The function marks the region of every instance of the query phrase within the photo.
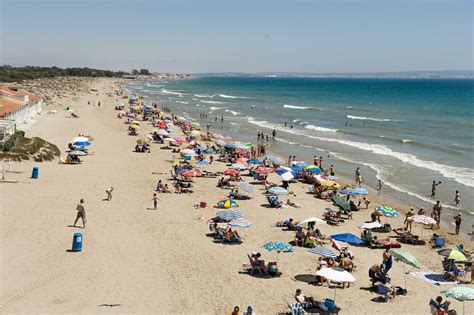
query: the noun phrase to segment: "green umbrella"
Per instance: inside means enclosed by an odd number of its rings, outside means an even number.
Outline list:
[[[474,300],[474,288],[464,287],[455,287],[441,291],[446,297],[450,297],[454,298],[459,301],[463,302],[463,315],[464,313],[464,302],[466,301],[470,301]]]
[[[68,155],[73,156],[85,156],[88,154],[82,151],[72,151],[68,153]]]
[[[420,269],[420,265],[417,259],[410,253],[409,252],[398,249],[391,249],[390,252],[394,258],[395,260],[404,262],[405,287],[406,290],[406,278],[405,265],[407,264]]]

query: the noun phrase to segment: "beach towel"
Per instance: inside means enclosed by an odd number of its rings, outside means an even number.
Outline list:
[[[450,281],[446,279],[445,279],[443,274],[438,274],[432,271],[418,271],[416,272],[410,272],[409,275],[424,281],[429,282],[433,284],[440,285],[444,285],[449,284],[447,285],[452,285],[456,284],[456,282]]]

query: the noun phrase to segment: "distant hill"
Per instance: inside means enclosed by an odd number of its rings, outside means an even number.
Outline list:
[[[196,74],[194,75],[203,76],[244,77],[300,77],[323,78],[378,78],[382,79],[386,78],[397,79],[420,79],[424,78],[428,79],[474,79],[474,70],[447,70],[443,71],[417,71],[395,72],[360,73],[320,73],[298,72],[268,72],[246,73],[233,72],[225,73],[204,73]]]

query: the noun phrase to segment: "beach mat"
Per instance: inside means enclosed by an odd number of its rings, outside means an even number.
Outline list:
[[[443,274],[436,274],[435,272],[431,271],[420,271],[416,272],[410,272],[409,275],[410,275],[421,280],[432,283],[438,285],[444,285],[448,284],[450,285],[454,285],[458,282],[449,281],[444,278]]]

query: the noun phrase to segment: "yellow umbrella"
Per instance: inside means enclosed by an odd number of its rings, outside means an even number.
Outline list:
[[[135,124],[130,126],[130,127],[134,129],[140,129],[140,126],[139,126]]]
[[[448,259],[453,259],[457,261],[466,261],[467,259],[463,253],[457,250],[453,249],[450,253],[448,257]]]
[[[339,184],[334,181],[330,180],[328,180],[321,182],[321,184],[322,186],[331,187],[339,188],[340,186]]]

